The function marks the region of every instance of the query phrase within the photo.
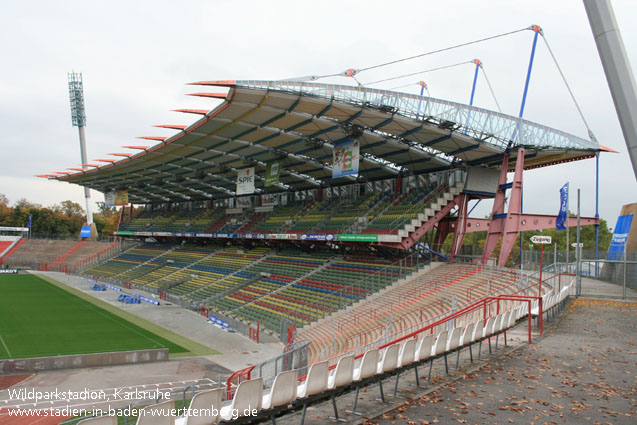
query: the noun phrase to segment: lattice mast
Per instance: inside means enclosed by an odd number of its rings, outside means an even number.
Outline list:
[[[68,74],[69,93],[72,119],[72,125],[78,127],[81,153],[82,168],[86,170],[88,161],[87,159],[85,134],[86,116],[85,112],[82,74],[73,72]],[[92,226],[93,220],[91,202],[90,189],[86,186],[84,189],[85,195],[87,224]]]

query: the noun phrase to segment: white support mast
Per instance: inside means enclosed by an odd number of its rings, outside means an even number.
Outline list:
[[[611,93],[630,157],[636,180],[637,178],[637,91],[633,73],[615,17],[610,0],[583,0],[593,34]]]

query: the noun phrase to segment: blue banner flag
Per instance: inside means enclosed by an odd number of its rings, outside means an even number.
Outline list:
[[[560,190],[560,210],[557,217],[556,222],[556,230],[566,230],[565,223],[567,219],[568,209],[568,182]]]
[[[609,260],[622,260],[627,240],[630,232],[633,219],[633,214],[629,215],[619,216],[614,230],[612,239],[609,248],[607,258]]]
[[[29,215],[28,224],[28,226],[27,226],[30,230],[32,222],[32,217],[33,216]]]

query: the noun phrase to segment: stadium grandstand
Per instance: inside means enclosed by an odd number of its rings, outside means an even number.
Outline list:
[[[140,152],[119,154],[121,159],[81,171],[45,177],[128,198],[121,209],[116,242],[92,248],[91,255],[79,255],[91,242],[72,242],[53,255],[38,254],[38,268],[72,273],[127,289],[143,290],[161,299],[196,311],[221,327],[246,334],[255,342],[282,341],[285,354],[262,365],[235,372],[227,381],[227,393],[210,393],[209,397],[233,397],[231,406],[258,406],[259,415],[245,421],[267,419],[300,408],[331,398],[337,418],[336,396],[345,388],[356,389],[442,357],[469,347],[505,333],[519,320],[541,319],[548,309],[556,310],[573,290],[568,272],[555,264],[549,276],[506,267],[515,239],[521,231],[555,227],[555,216],[522,213],[521,190],[524,170],[591,158],[607,149],[595,142],[501,113],[424,96],[354,86],[288,81],[204,81],[192,84],[219,90],[193,94],[222,102],[210,110],[179,110],[199,117],[189,126],[161,125],[178,132],[171,137],[145,136],[154,146],[126,146]],[[488,232],[483,254],[475,259],[460,256],[465,234],[478,231]],[[489,219],[469,218],[468,202],[475,199],[493,199],[493,211]],[[583,226],[600,222],[595,218],[581,217]],[[442,252],[446,238],[452,239],[450,250]],[[229,422],[228,411],[221,409],[220,417]],[[261,397],[264,383],[271,393]],[[297,377],[306,376],[297,391]]]
[[[210,111],[180,110],[200,117],[190,126],[160,125],[178,132],[171,137],[143,136],[157,145],[127,147],[140,151],[102,166],[49,178],[80,185],[105,193],[116,191],[125,192],[131,205],[122,206],[117,237],[135,246],[113,252],[108,261],[75,261],[68,270],[129,287],[140,288],[247,329],[258,325],[287,343],[302,335],[313,341],[312,352],[335,351],[318,343],[329,338],[319,330],[325,321],[370,305],[381,293],[394,300],[391,333],[411,327],[514,283],[522,276],[510,277],[505,268],[517,232],[554,226],[554,217],[521,213],[520,198],[523,170],[589,158],[606,149],[597,143],[512,116],[424,96],[352,86],[290,81],[201,81],[192,85],[217,88],[218,92],[198,92],[193,95],[222,101]],[[487,229],[488,239],[481,260],[468,267],[456,265],[465,233]],[[468,218],[467,203],[473,199],[495,199],[491,219]],[[364,337],[345,336],[344,349],[355,348],[354,339],[370,340],[375,331]],[[411,290],[428,295],[403,306],[399,300],[407,298]],[[449,233],[454,235],[451,251],[442,254],[442,245]],[[500,237],[503,242],[497,259],[490,258]],[[47,267],[54,267],[64,259],[46,258]],[[432,260],[453,263],[432,268]],[[450,280],[441,285],[435,278],[440,274]],[[583,224],[595,224],[597,219],[583,218]],[[514,171],[514,182],[507,182],[508,171]],[[77,248],[67,247],[68,259]]]

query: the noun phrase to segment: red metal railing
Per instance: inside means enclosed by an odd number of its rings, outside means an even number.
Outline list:
[[[505,277],[508,274],[511,279],[499,287],[503,287],[511,283],[516,281],[519,277],[516,271],[508,269],[499,272],[494,276],[487,280],[496,281],[501,277]],[[480,281],[482,282],[478,282],[467,289],[467,300],[471,300],[474,291],[481,286],[484,286],[485,281]],[[489,291],[487,287],[487,294]]]
[[[251,379],[251,375],[253,370],[256,366],[253,365],[235,372],[227,379],[226,386],[227,392],[226,396],[226,400],[230,400],[233,396],[235,388],[243,381]]]

